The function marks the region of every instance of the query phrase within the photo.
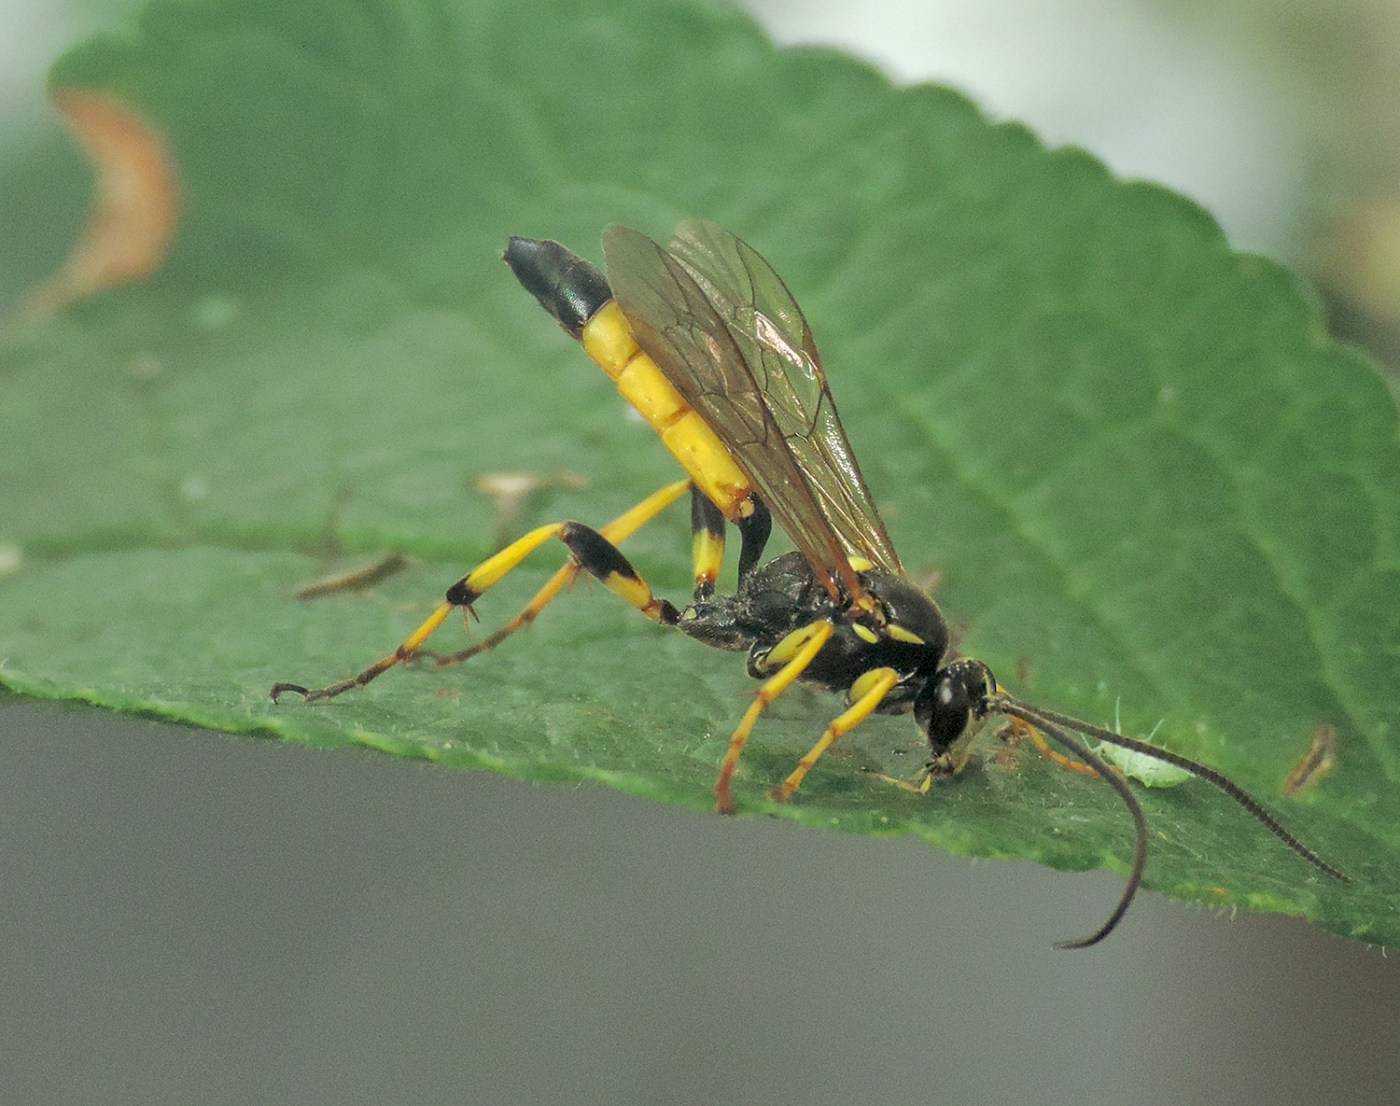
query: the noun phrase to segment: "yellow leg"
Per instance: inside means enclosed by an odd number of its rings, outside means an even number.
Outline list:
[[[1021,719],[1013,717],[1010,719],[1012,732],[1017,736],[1028,736],[1041,754],[1065,769],[1097,779],[1099,774],[1091,767],[1060,752],[1052,747],[1036,727]]]
[[[830,621],[821,621],[796,630],[776,646],[771,653],[792,654],[779,671],[760,686],[753,701],[733,733],[714,788],[717,812],[732,813],[734,809],[730,786],[733,773],[753,727],[762,711],[794,682],[808,666],[829,640],[834,628]]]
[[[579,524],[559,522],[536,528],[485,561],[448,588],[446,600],[395,651],[366,668],[357,675],[319,689],[310,689],[295,683],[276,683],[270,692],[274,702],[285,692],[296,692],[309,701],[333,697],[358,686],[363,686],[394,666],[411,658],[457,606],[470,610],[474,602],[536,550],[554,538],[565,543],[575,557],[572,567],[584,566],[613,591],[655,621],[674,621],[676,611],[669,603],[658,599],[606,536]],[[634,529],[686,492],[690,481],[679,481],[659,491],[619,519]]]
[[[861,693],[855,702],[843,713],[830,723],[820,739],[800,761],[785,781],[770,793],[770,797],[779,802],[787,801],[798,788],[805,776],[836,740],[856,727],[874,711],[897,683],[898,675],[893,669],[886,668],[863,674],[860,684]]]
[[[694,595],[697,600],[706,599],[714,593],[717,577],[723,566],[725,547],[725,517],[696,487],[692,492],[692,556],[695,586]]]
[[[583,566],[571,559],[555,573],[516,616],[481,641],[455,653],[435,656],[434,661],[440,667],[461,663],[496,646],[518,631],[531,624],[548,605],[574,581]],[[682,496],[692,486],[688,480],[681,480],[662,488],[604,526],[600,532],[611,543],[620,544]]]
[[[872,773],[873,777],[910,793],[923,796],[929,793],[933,784],[934,774],[931,770],[926,770],[913,780],[905,780],[882,773]]]

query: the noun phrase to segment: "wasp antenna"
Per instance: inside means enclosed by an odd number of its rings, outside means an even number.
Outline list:
[[[1115,733],[1102,727],[1047,709],[1022,703],[1007,696],[1003,705],[997,708],[1015,714],[1014,707],[1085,735],[1149,756],[1187,771],[1212,784],[1232,798],[1296,854],[1326,874],[1344,883],[1352,883],[1351,878],[1337,868],[1325,861],[1290,832],[1251,795],[1217,770],[1178,754],[1146,742]]]
[[[1136,827],[1136,841],[1131,872],[1119,901],[1105,922],[1092,934],[1081,939],[1057,943],[1056,947],[1062,949],[1087,948],[1103,940],[1114,930],[1127,911],[1140,885],[1147,856],[1148,827],[1144,813],[1126,781],[1090,751],[1084,743],[1059,729],[1045,715],[1007,699],[996,702],[995,709],[1028,722],[1092,768],[1116,791],[1133,817]]]

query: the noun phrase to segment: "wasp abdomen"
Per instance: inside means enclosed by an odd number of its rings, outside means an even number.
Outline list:
[[[588,354],[615,383],[621,395],[645,418],[703,493],[728,520],[738,523],[756,514],[752,483],[713,430],[689,404],[653,360],[638,345],[628,321],[602,272],[556,242],[512,236],[503,257],[519,281],[573,337],[581,342]]]
[[[510,236],[503,258],[519,281],[573,338],[580,339],[584,325],[613,297],[610,287],[602,272],[555,241]]]

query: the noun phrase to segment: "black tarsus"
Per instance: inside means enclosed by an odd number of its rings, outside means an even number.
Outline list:
[[[1136,825],[1136,838],[1133,863],[1127,883],[1118,903],[1105,922],[1093,934],[1081,939],[1056,943],[1056,947],[1062,949],[1087,948],[1103,940],[1114,930],[1128,910],[1141,882],[1147,856],[1148,827],[1144,813],[1126,781],[1090,751],[1085,744],[1062,731],[1043,714],[1010,701],[1003,701],[992,707],[997,711],[1015,716],[1034,726],[1086,764],[1115,789],[1131,813]]]
[[[270,699],[276,704],[282,694],[289,692],[299,694],[305,698],[309,698],[310,690],[304,686],[293,683],[279,682],[274,684],[270,692]]]
[[[1011,704],[1039,715],[1043,718],[1086,735],[1154,758],[1182,769],[1214,785],[1237,802],[1296,854],[1328,875],[1345,883],[1353,882],[1345,873],[1322,859],[1284,827],[1250,794],[1215,769],[1155,745],[1122,735],[1084,721],[1043,708],[1009,700]]]

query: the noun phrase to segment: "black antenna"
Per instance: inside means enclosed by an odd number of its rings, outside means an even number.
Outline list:
[[[991,708],[1016,715],[1013,707],[1078,732],[1179,767],[1212,784],[1235,800],[1295,853],[1328,875],[1345,883],[1351,883],[1350,877],[1324,860],[1286,829],[1256,799],[1218,771],[1178,754],[1143,741],[1121,735],[1087,722],[1046,709],[1022,703],[1004,694]]]
[[[1067,949],[1087,948],[1100,942],[1114,930],[1129,908],[1140,884],[1147,857],[1148,828],[1145,815],[1126,781],[1090,751],[1082,742],[1060,730],[1044,716],[1007,698],[994,702],[992,709],[1017,717],[1036,727],[1090,767],[1106,782],[1115,789],[1129,810],[1136,824],[1136,841],[1132,868],[1125,888],[1115,908],[1098,930],[1085,938],[1057,943],[1056,948]]]

